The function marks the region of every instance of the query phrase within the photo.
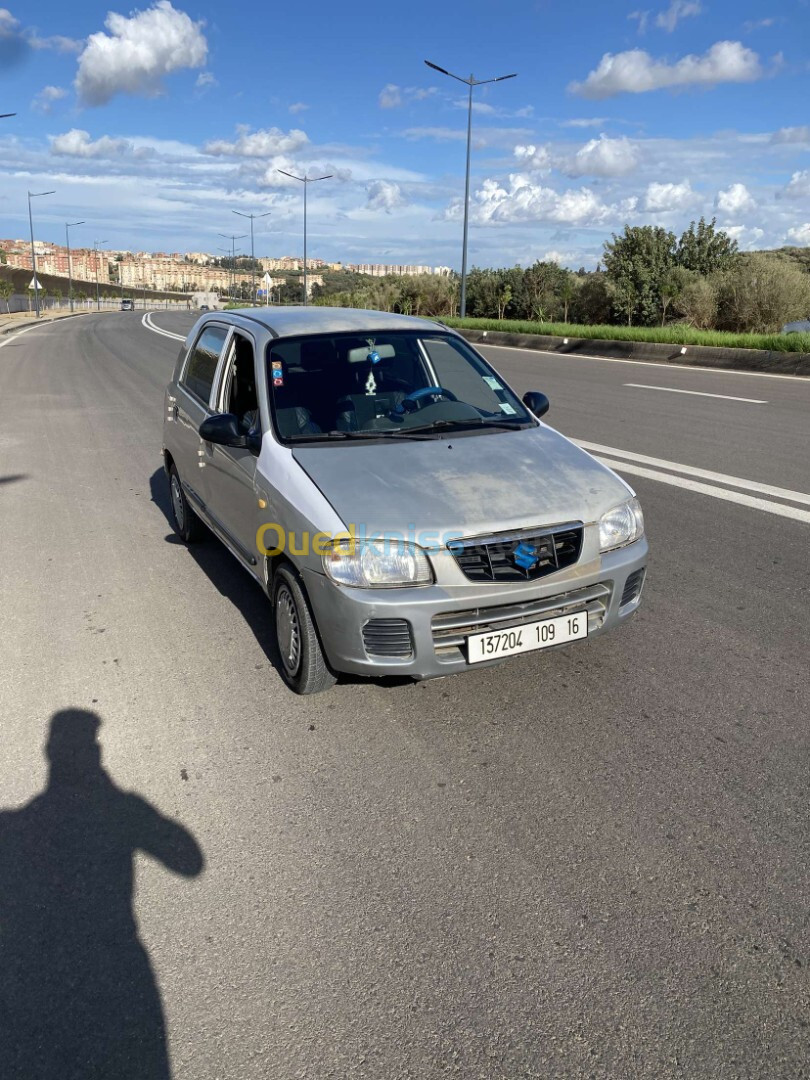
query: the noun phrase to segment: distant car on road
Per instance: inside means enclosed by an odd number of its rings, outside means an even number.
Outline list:
[[[810,333],[810,319],[806,319],[788,323],[782,328],[781,333],[785,334],[798,333]]]
[[[199,309],[200,313],[208,312],[210,309],[208,305],[201,305]]]
[[[120,309],[123,311],[130,311],[134,310],[134,300],[126,298],[121,300]]]
[[[452,674],[517,654],[596,636],[628,618],[639,606],[648,552],[640,504],[625,481],[539,419],[550,407],[546,395],[530,391],[521,399],[475,349],[455,331],[428,320],[375,311],[290,307],[211,312],[198,320],[182,348],[165,397],[163,451],[174,529],[186,543],[201,537],[203,521],[264,589],[272,602],[282,677],[302,695],[329,688],[337,670],[367,676],[398,675],[419,679]]]

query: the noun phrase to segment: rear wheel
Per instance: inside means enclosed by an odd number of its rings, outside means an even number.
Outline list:
[[[273,605],[278,646],[281,657],[281,674],[288,686],[300,695],[324,692],[334,684],[335,677],[328,667],[321,648],[315,623],[298,576],[291,567],[284,565],[276,570],[273,581]]]
[[[171,520],[176,533],[187,544],[194,543],[202,538],[204,531],[203,524],[191,508],[182,486],[176,467],[172,462],[169,473],[169,482],[171,509]]]

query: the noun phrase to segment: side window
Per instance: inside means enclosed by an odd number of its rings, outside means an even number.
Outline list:
[[[220,354],[228,333],[227,328],[220,326],[208,326],[201,334],[192,350],[186,365],[184,373],[180,381],[183,386],[205,403],[209,401],[215,373]]]
[[[259,428],[259,411],[255,372],[254,351],[251,341],[236,332],[232,342],[231,359],[225,377],[223,400],[223,411],[236,415],[243,429],[247,431]]]

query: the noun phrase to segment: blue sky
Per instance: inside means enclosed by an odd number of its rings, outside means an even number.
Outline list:
[[[26,190],[57,192],[35,202],[37,238],[61,240],[65,221],[87,220],[73,235],[77,246],[105,238],[112,249],[217,251],[221,232],[244,232],[232,210],[271,214],[256,225],[256,254],[301,253],[301,188],[276,170],[336,175],[310,188],[309,253],[330,260],[459,265],[466,117],[465,87],[425,67],[424,58],[460,74],[485,78],[517,71],[519,77],[475,91],[470,257],[472,265],[513,265],[550,257],[572,267],[596,265],[605,239],[626,224],[661,224],[678,232],[701,213],[731,230],[743,249],[810,243],[809,0],[641,0],[561,3],[542,0],[501,8],[479,2],[386,5],[364,1],[340,9],[317,0],[295,6],[265,4],[251,8],[175,0],[132,8],[120,3],[44,1],[0,9],[0,111],[18,115],[0,122],[0,236],[27,236]]]

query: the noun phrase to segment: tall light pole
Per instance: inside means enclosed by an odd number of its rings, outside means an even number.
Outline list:
[[[308,184],[333,177],[334,173],[319,177],[298,176],[285,171],[278,168],[279,172],[303,183],[304,197],[304,214],[303,218],[304,248],[303,260],[304,264],[303,285],[303,303],[305,307],[308,303],[307,270],[307,190]]]
[[[69,228],[77,226],[86,223],[83,221],[65,224],[66,243],[68,262],[69,284],[69,299],[70,311],[73,312],[74,308],[72,277],[72,258],[69,237]]]
[[[458,81],[468,86],[469,90],[468,101],[468,115],[464,212],[461,282],[460,305],[460,317],[464,318],[466,314],[466,285],[468,230],[471,150],[471,136],[473,89],[476,86],[502,81],[516,77],[515,73],[484,80],[477,80],[472,74],[466,79],[450,72],[427,60],[424,63],[429,67]]]
[[[95,267],[95,280],[96,288],[97,310],[100,310],[99,279],[98,274],[98,265],[99,261],[98,256],[98,251],[99,245],[105,244],[109,241],[103,240],[94,240],[94,247],[95,255],[94,259]]]
[[[232,283],[230,291],[233,299],[233,288],[235,285],[236,276],[235,269],[235,240],[238,239],[245,238],[248,234],[220,234],[219,235],[231,241],[232,259],[231,265]]]
[[[234,213],[250,220],[251,255],[252,267],[252,302],[256,302],[256,275],[255,264],[254,241],[254,219],[269,216],[271,212],[267,212],[262,214],[253,214],[255,213],[246,214],[237,210],[233,210]]]
[[[35,247],[31,202],[32,198],[45,196],[56,193],[51,191],[40,193],[31,193],[29,190],[28,195],[29,220],[32,260],[32,266],[35,301],[36,319],[40,317],[39,285],[37,275]]]

